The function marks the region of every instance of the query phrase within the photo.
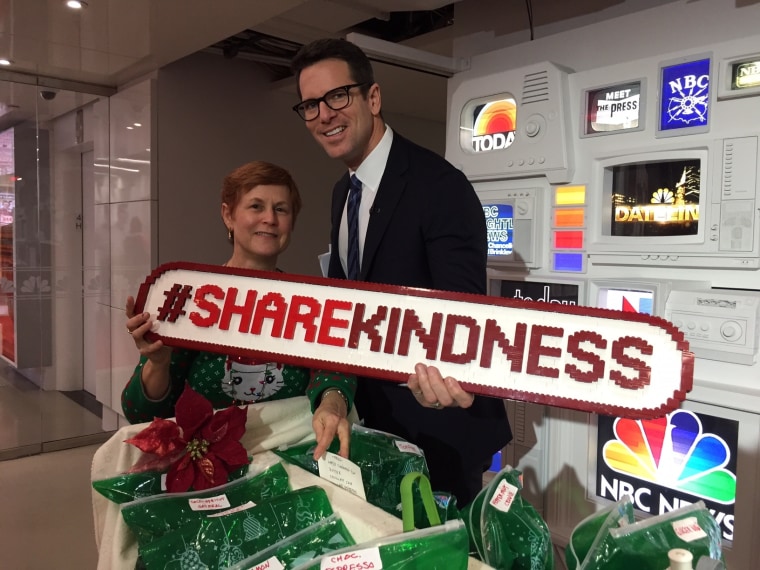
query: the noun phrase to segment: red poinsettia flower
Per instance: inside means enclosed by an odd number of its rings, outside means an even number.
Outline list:
[[[168,492],[184,492],[190,489],[203,490],[227,483],[229,472],[249,463],[247,452],[239,441],[245,431],[246,413],[244,409],[233,406],[215,413],[210,402],[187,385],[175,404],[176,422],[156,417],[150,425],[135,436],[124,441],[141,449],[145,454],[130,472],[169,469],[166,480]]]

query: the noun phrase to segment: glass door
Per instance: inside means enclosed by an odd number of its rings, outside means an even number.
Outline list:
[[[103,409],[96,397],[95,358],[106,359],[99,364],[102,370],[110,369],[109,354],[97,355],[84,343],[93,341],[86,315],[92,315],[91,302],[99,302],[109,285],[108,280],[92,283],[92,248],[94,232],[93,208],[96,184],[108,184],[107,168],[102,181],[97,180],[95,165],[101,153],[108,157],[108,97],[68,89],[44,87],[34,84],[0,81],[0,258],[0,460],[102,441],[110,434],[103,427]]]

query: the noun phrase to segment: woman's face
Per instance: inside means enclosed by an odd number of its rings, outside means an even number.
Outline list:
[[[269,269],[274,269],[278,256],[288,246],[293,227],[293,217],[289,188],[283,185],[259,185],[242,195],[234,210],[230,211],[227,204],[222,204],[222,215],[227,226],[234,234],[234,247],[233,256],[253,266],[263,266]]]

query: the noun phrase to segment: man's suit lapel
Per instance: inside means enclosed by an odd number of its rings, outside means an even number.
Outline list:
[[[361,278],[366,279],[376,253],[395,209],[406,187],[406,181],[404,174],[407,169],[409,159],[404,149],[404,141],[398,134],[394,133],[394,137],[386,166],[372,208],[365,238],[361,268]]]

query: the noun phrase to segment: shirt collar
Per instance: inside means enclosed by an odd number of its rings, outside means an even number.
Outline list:
[[[386,124],[383,136],[377,145],[359,166],[356,171],[349,171],[350,175],[355,173],[364,186],[374,190],[378,190],[389,155],[393,139],[393,130]]]

